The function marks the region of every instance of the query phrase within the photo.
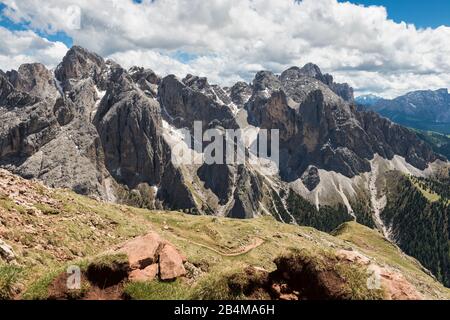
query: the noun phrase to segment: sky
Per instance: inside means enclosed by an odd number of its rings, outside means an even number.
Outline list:
[[[113,59],[126,68],[136,65],[151,68],[161,75],[175,74],[181,77],[189,73],[208,77],[210,81],[227,87],[238,81],[250,82],[259,70],[268,70],[278,73],[294,65],[301,66],[309,62],[319,65],[323,72],[332,73],[338,82],[347,82],[355,88],[357,95],[370,93],[390,98],[415,90],[449,88],[450,81],[450,0],[388,0],[300,0],[85,0],[0,0],[0,70],[16,69],[23,63],[40,62],[53,69],[72,45],[80,45],[105,57]]]
[[[435,28],[444,25],[450,26],[450,1],[446,0],[366,0],[362,1],[350,1],[354,3],[368,6],[371,5],[379,5],[386,7],[388,12],[388,17],[396,22],[400,22],[404,21],[408,23],[413,23],[417,27],[422,28],[431,27]]]

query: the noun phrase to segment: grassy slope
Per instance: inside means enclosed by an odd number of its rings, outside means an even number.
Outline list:
[[[437,292],[437,281],[430,281],[429,271],[425,270],[417,260],[401,252],[399,248],[391,243],[369,228],[353,223],[348,223],[337,229],[333,234],[342,240],[347,241],[357,246],[362,252],[375,259],[379,262],[383,264],[389,265],[401,271],[411,283],[415,285],[423,292]],[[445,288],[444,291],[438,290],[440,292],[446,292],[447,300],[450,293],[450,289]]]
[[[0,238],[13,246],[22,270],[15,280],[24,287],[22,298],[45,298],[49,282],[68,265],[78,263],[85,267],[86,261],[119,243],[152,230],[156,231],[164,238],[170,241],[185,253],[189,261],[198,265],[204,265],[207,271],[194,286],[178,282],[171,284],[157,282],[130,286],[126,290],[134,298],[152,299],[221,297],[230,298],[221,288],[220,282],[223,276],[241,270],[248,265],[264,268],[269,271],[276,269],[273,261],[277,256],[294,251],[301,251],[314,257],[333,253],[340,248],[357,250],[376,260],[400,270],[414,284],[418,286],[427,298],[450,298],[450,291],[422,271],[420,265],[412,259],[403,255],[393,246],[387,242],[375,231],[354,223],[346,223],[337,232],[337,237],[309,228],[279,223],[269,216],[251,220],[236,220],[204,216],[191,216],[176,212],[159,212],[103,203],[63,190],[42,189],[40,185],[33,184],[34,189],[53,202],[37,212],[16,204],[10,198],[3,196],[0,202]],[[248,252],[244,249],[258,245]],[[3,266],[0,261],[0,277]],[[216,288],[213,293],[207,291]]]
[[[428,201],[432,202],[436,202],[440,200],[441,198],[441,196],[429,189],[423,188],[420,184],[415,181],[411,179],[411,180],[414,185],[422,194]]]

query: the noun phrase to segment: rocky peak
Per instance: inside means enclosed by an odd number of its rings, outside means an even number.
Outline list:
[[[186,86],[193,90],[197,92],[201,92],[202,93],[219,104],[228,106],[232,102],[230,98],[226,92],[218,85],[213,84],[213,85],[209,84],[206,77],[200,77],[188,74],[182,81]]]
[[[230,100],[226,102],[221,99],[227,98],[226,94],[220,87],[209,85],[206,78],[189,75],[181,81],[172,75],[170,75],[162,79],[159,89],[159,100],[163,109],[171,119],[176,127],[192,128],[194,121],[202,121],[205,129],[214,123],[219,124],[226,128],[232,128],[237,127],[233,112],[227,104]]]
[[[296,82],[307,77],[316,79],[321,82],[327,86],[335,93],[342,98],[347,101],[354,101],[354,96],[353,89],[347,84],[343,84],[335,83],[332,75],[328,74],[323,74],[318,66],[312,63],[308,63],[303,67],[301,69],[297,67],[292,67],[282,73],[280,78],[284,86],[290,86],[289,82],[295,81]]]
[[[36,97],[31,96],[27,93],[16,90],[9,80],[8,76],[4,72],[0,72],[0,107],[5,107],[8,109],[12,109],[26,105],[33,104],[40,100]]]
[[[99,82],[102,73],[106,67],[105,63],[102,57],[83,48],[78,46],[74,46],[68,51],[61,64],[57,68],[55,72],[57,79],[63,83],[69,80],[82,80],[90,77],[94,79],[95,82]]]
[[[200,77],[189,74],[181,81],[185,84],[185,85],[193,89],[193,90],[204,91],[210,88],[210,86],[206,77]]]
[[[153,70],[135,66],[130,69],[128,73],[141,90],[145,92],[148,95],[154,98],[157,96],[158,90],[158,86],[160,83],[161,79]]]
[[[281,83],[279,77],[273,73],[269,71],[261,71],[256,74],[256,75],[253,81],[253,87],[255,91],[265,91],[270,92],[278,90],[281,88]]]
[[[25,64],[21,65],[17,71],[13,70],[7,73],[9,80],[16,90],[29,93],[34,96],[41,97],[43,98],[52,95],[53,96],[57,94],[57,89],[54,82],[54,78],[52,72],[47,69],[43,64],[37,63],[31,64]]]
[[[282,179],[292,181],[304,176],[308,188],[314,189],[314,183],[310,183],[309,175],[302,176],[310,165],[320,169],[338,172],[348,177],[352,177],[371,170],[369,161],[377,153],[391,160],[395,154],[405,157],[406,161],[418,168],[425,169],[424,165],[437,159],[430,148],[411,136],[400,127],[382,121],[380,116],[365,122],[365,116],[358,114],[351,102],[353,95],[351,88],[347,85],[335,84],[331,75],[323,75],[318,67],[310,63],[303,68],[292,67],[281,74],[280,78],[268,72],[258,72],[254,82],[254,87],[263,90],[264,94],[254,94],[246,105],[250,124],[266,129],[280,128],[281,165],[280,170]],[[404,136],[409,142],[407,148],[393,140],[393,136]],[[280,85],[278,91],[267,91],[267,87],[274,87],[274,83]],[[381,126],[381,122],[384,129],[375,131],[376,126]]]
[[[252,89],[250,85],[244,82],[238,82],[229,89],[229,94],[231,99],[238,107],[242,107],[244,104],[248,102],[253,93]]]
[[[301,71],[303,70],[298,67],[295,66],[288,69],[283,72],[282,73],[280,77],[281,81],[284,82],[291,80],[295,80],[306,75],[307,74]]]
[[[149,84],[154,85],[158,85],[160,82],[161,78],[151,69],[147,68],[137,67],[136,66],[131,68],[128,72],[132,79],[136,82],[138,82],[144,80]]]
[[[315,78],[319,78],[323,77],[323,75],[319,67],[316,65],[312,63],[308,63],[300,69],[300,72],[305,75],[311,77]]]

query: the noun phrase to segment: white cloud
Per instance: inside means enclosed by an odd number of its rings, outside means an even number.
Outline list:
[[[129,0],[51,0],[43,2],[36,0],[3,0],[9,6],[5,13],[14,21],[30,23],[31,27],[47,32],[64,31],[73,38],[75,43],[106,56],[111,56],[124,65],[145,65],[163,74],[170,73],[183,74],[189,72],[208,76],[213,81],[228,85],[239,79],[250,80],[258,69],[268,69],[279,72],[290,66],[313,62],[322,67],[325,71],[335,74],[340,81],[348,81],[363,93],[370,92],[392,96],[416,89],[443,87],[448,87],[450,70],[450,28],[418,29],[413,25],[388,20],[386,9],[378,6],[365,7],[347,3],[339,3],[335,0],[305,0],[298,2],[291,0],[274,1],[270,0],[144,0],[142,4],[136,4]],[[198,57],[182,63],[172,57],[179,51],[186,52]]]
[[[11,31],[0,26],[0,39],[3,39],[0,43],[0,69],[4,70],[17,69],[22,63],[40,62],[51,68],[55,67],[61,60],[67,51],[68,49],[62,42],[51,42],[42,38],[32,31]]]

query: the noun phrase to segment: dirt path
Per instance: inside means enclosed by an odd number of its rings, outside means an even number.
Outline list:
[[[214,248],[207,245],[196,242],[183,237],[178,235],[173,235],[179,239],[190,243],[207,249],[212,251],[222,256],[230,257],[234,257],[243,255],[260,246],[265,242],[263,239],[258,238],[254,238],[252,243],[248,245],[241,248],[240,251],[230,253],[226,253]]]

